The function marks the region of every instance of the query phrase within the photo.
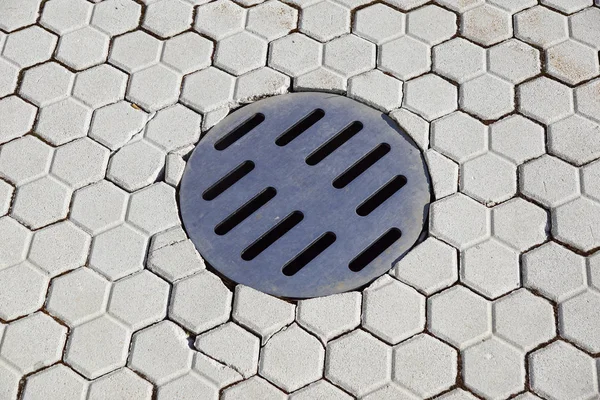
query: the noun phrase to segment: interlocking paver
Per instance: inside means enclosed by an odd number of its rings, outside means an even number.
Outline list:
[[[488,49],[488,66],[490,72],[514,84],[517,84],[538,74],[541,70],[540,53],[537,49],[527,44],[516,39],[510,39]]]
[[[595,49],[600,50],[600,38],[595,33],[596,28],[600,22],[600,11],[598,8],[590,7],[570,17],[570,27],[571,31],[570,34],[573,39],[587,44]]]
[[[552,339],[556,334],[554,311],[551,303],[542,297],[533,294],[525,289],[520,289],[494,302],[493,307],[493,316],[494,334],[518,347],[524,351],[529,351],[541,344]]]
[[[61,145],[78,138],[86,136],[87,132],[89,128],[92,115],[92,109],[72,97],[69,97],[65,99],[40,109],[35,131],[38,134],[44,139],[56,146]]]
[[[425,323],[425,298],[414,289],[388,276],[384,275],[367,288],[364,292],[362,322],[362,327],[389,344],[396,344],[423,330]]]
[[[575,90],[577,112],[586,116],[600,123],[600,100],[597,95],[598,91],[600,88],[600,79],[595,79],[595,80],[580,86]]]
[[[146,33],[140,30],[127,33],[114,39],[108,60],[112,64],[130,73],[136,72],[153,65],[159,62],[161,52],[163,46],[162,42]]]
[[[484,3],[486,0],[436,0],[436,4],[437,3],[446,7],[461,14]],[[505,1],[507,0],[502,0]]]
[[[429,46],[422,42],[409,36],[404,36],[385,43],[380,46],[380,52],[378,58],[378,68],[389,73],[402,80],[408,80],[423,74],[429,71],[431,66],[431,56]],[[327,63],[327,53],[325,61]]]
[[[213,383],[218,388],[223,388],[243,379],[242,375],[232,368],[215,360],[200,352],[196,352],[194,356],[192,367],[193,371]]]
[[[496,77],[491,74],[484,74],[464,83],[460,87],[460,107],[467,112],[471,113],[483,120],[495,120],[500,118],[514,110],[514,86],[508,82]]]
[[[152,32],[163,38],[173,36],[190,28],[193,21],[193,5],[188,2],[181,0],[159,0],[151,3],[147,6],[142,26]]]
[[[58,221],[67,217],[72,192],[68,187],[50,176],[45,176],[35,181],[25,184],[18,189],[14,200],[11,215],[20,222],[32,229],[37,229]]]
[[[53,279],[52,283],[48,292],[48,299],[46,303],[46,308],[50,314],[57,317],[71,327],[75,327],[93,319],[104,313],[108,301],[110,289],[110,283],[100,275],[89,268],[80,268],[67,274]]]
[[[9,94],[13,93],[17,83],[19,71],[18,67],[5,59],[0,57],[0,96],[5,96]]]
[[[520,179],[520,191],[526,196],[548,207],[556,207],[576,198],[579,193],[579,176],[577,168],[570,165],[559,159],[549,155],[545,155],[521,165],[519,173]]]
[[[559,304],[558,313],[560,333],[562,337],[575,343],[591,353],[598,353],[600,350],[600,341],[595,333],[600,329],[599,324],[600,319],[598,315],[600,308],[600,295],[598,292],[589,290],[578,295]]]
[[[233,2],[225,0],[220,0],[203,5],[197,9],[194,29],[200,33],[204,34],[216,40],[221,40],[228,36],[243,30],[246,19],[246,10]]]
[[[461,33],[464,37],[484,46],[489,46],[510,38],[512,35],[512,15],[508,12],[491,4],[484,4],[467,11],[462,15]]]
[[[491,303],[480,296],[461,286],[455,286],[428,298],[428,308],[427,325],[430,332],[434,335],[456,346],[460,349],[464,349],[491,335]],[[455,324],[456,319],[464,322],[461,324]]]
[[[568,22],[566,17],[543,6],[536,6],[519,13],[515,15],[514,20],[515,37],[526,42],[543,48],[547,48],[568,38]]]
[[[14,193],[14,187],[10,184],[4,180],[0,180],[0,216],[3,216],[7,214],[11,205],[12,200]]]
[[[141,5],[132,0],[106,0],[95,4],[93,14],[91,20],[92,25],[110,35],[111,37],[122,34],[136,28],[139,24],[142,9]]]
[[[132,102],[149,111],[154,111],[176,102],[179,96],[181,84],[182,75],[161,64],[158,64],[132,74],[127,91],[127,100]]]
[[[262,67],[245,74],[237,78],[235,88],[234,97],[234,101],[241,103],[248,103],[264,97],[287,93],[290,83],[290,78],[283,74],[268,67]]]
[[[51,174],[67,184],[70,188],[74,190],[98,181],[102,180],[105,175],[109,157],[109,151],[104,147],[88,138],[81,138],[63,145],[56,149],[54,159],[50,170]]]
[[[487,148],[488,138],[486,126],[482,123],[469,115],[461,112],[456,112],[451,114],[433,122],[431,126],[431,147],[444,155],[457,162],[462,163],[479,155],[484,154]]]
[[[558,240],[582,251],[588,251],[600,247],[600,203],[583,197],[579,197],[574,200],[558,207],[552,214],[552,234]]]
[[[0,244],[0,270],[18,264],[26,258],[31,240],[31,233],[29,230],[12,218],[8,216],[0,217],[0,233],[4,239]]]
[[[375,65],[376,46],[373,44],[355,35],[349,34],[330,41],[324,45],[324,51],[323,64],[346,78],[373,69]]]
[[[213,43],[209,40],[193,32],[186,32],[165,41],[161,61],[175,70],[182,74],[188,74],[207,67],[211,65],[211,57],[213,53]]]
[[[325,380],[319,380],[289,395],[289,400],[309,400],[319,398],[334,400],[352,400],[351,396],[337,387]]]
[[[36,107],[29,104],[16,96],[10,96],[0,100],[0,120],[3,121],[3,129],[0,135],[0,144],[7,142],[24,135],[30,131],[33,125],[37,112]]]
[[[492,204],[501,202],[509,199],[515,195],[517,188],[516,176],[517,176],[516,166],[512,163],[501,157],[491,152],[489,152],[466,162],[461,166],[460,182],[460,188],[462,192],[477,200],[486,204]]]
[[[179,217],[177,212],[175,196],[175,189],[163,183],[157,183],[140,190],[131,195],[127,216],[127,221],[141,230],[150,235],[169,228],[175,225],[179,222]]]
[[[201,377],[197,374],[191,372],[183,376],[160,386],[158,389],[156,396],[157,400],[194,399],[194,397],[198,397],[209,400],[217,400],[218,396],[218,390],[206,380]]]
[[[600,161],[594,161],[581,169],[582,183],[582,192],[586,195],[599,202],[600,202]]]
[[[548,128],[548,152],[573,164],[580,166],[596,159],[600,157],[600,124],[579,115],[574,115],[552,124]]]
[[[263,39],[247,31],[243,31],[226,38],[218,42],[215,52],[214,61],[214,65],[236,76],[238,76],[265,65],[267,54],[267,42]]]
[[[65,365],[59,364],[37,373],[27,378],[23,391],[23,398],[34,400],[41,400],[49,398],[58,398],[78,400],[85,400],[88,386],[87,381]]]
[[[0,285],[4,288],[0,296],[0,317],[4,320],[9,321],[32,313],[40,309],[44,302],[49,281],[48,277],[41,271],[29,262],[26,261],[22,263],[5,269],[0,270]]]
[[[83,0],[52,0],[44,4],[43,12],[41,13],[40,24],[54,32],[62,36],[72,31],[83,28],[89,23],[93,8],[93,5]]]
[[[584,290],[586,282],[586,273],[585,258],[561,246],[554,242],[549,242],[528,252],[522,256],[522,268],[523,286],[537,291],[549,299],[559,302],[571,297],[576,294]]]
[[[451,387],[456,382],[457,366],[457,355],[454,349],[435,338],[426,334],[420,334],[400,344],[394,348],[394,367],[393,380],[424,398],[433,396]]]
[[[54,102],[62,100],[68,97],[71,92],[75,75],[66,68],[55,62],[48,62],[27,70],[24,75],[19,91],[19,95],[40,107],[44,107]]]
[[[362,396],[382,386],[391,380],[392,348],[362,330],[356,330],[331,342],[327,345],[325,369],[325,377],[333,383],[339,385],[354,395]],[[364,365],[373,365],[369,370],[364,369]]]
[[[23,1],[19,0],[9,0],[2,3],[0,7],[0,28],[9,32],[30,24],[34,23],[38,15],[38,11],[41,1],[42,0],[27,0]]]
[[[529,160],[540,156],[545,153],[545,135],[543,127],[528,119],[518,114],[514,114],[494,123],[490,126],[489,145],[492,151],[510,160],[519,165]]]
[[[108,180],[112,181],[120,187],[130,192],[138,190],[148,186],[155,182],[164,166],[165,160],[165,153],[147,140],[143,139],[126,145],[117,151],[112,157],[106,175]],[[137,168],[130,168],[134,162]]]
[[[103,180],[78,190],[73,195],[70,219],[85,230],[94,235],[118,225],[124,220],[128,197],[127,193],[109,181]]]
[[[22,69],[49,60],[55,49],[58,40],[56,36],[38,26],[34,25],[8,35],[1,54],[7,59],[13,62]]]
[[[294,89],[301,91],[302,90],[312,90],[314,89],[323,91],[324,90],[336,93],[345,93],[347,86],[347,80],[337,73],[325,67],[318,67],[318,68],[299,76],[294,79]]]
[[[517,250],[522,252],[544,242],[547,238],[548,220],[548,216],[546,211],[532,203],[520,198],[515,198],[494,207],[492,211],[492,235]]]
[[[193,244],[190,240],[186,240],[185,233],[183,239],[175,243],[171,243],[162,247],[151,251],[148,258],[147,267],[155,273],[170,282],[174,282],[204,269],[205,267],[204,263],[198,254]]]
[[[124,145],[131,139],[133,135],[141,131],[145,125],[147,120],[147,114],[126,101],[119,101],[119,102],[106,106],[94,111],[88,136],[112,150],[116,150]]]
[[[6,363],[0,359],[0,394],[6,398],[16,398],[19,388],[20,375],[11,367]]]
[[[568,14],[574,13],[581,10],[585,8],[593,5],[591,0],[575,0],[571,1],[561,0],[541,0],[541,4],[550,7]]]
[[[218,69],[210,66],[209,68],[199,71],[185,77],[183,81],[183,89],[181,92],[181,101],[193,109],[197,111],[205,113],[227,105],[231,102],[234,90],[235,78],[227,73]]]
[[[274,40],[285,35],[297,27],[298,11],[295,9],[279,1],[270,0],[248,10],[247,17],[246,29],[260,36],[269,41]]]
[[[453,80],[460,84],[472,79],[485,72],[486,66],[486,53],[483,48],[463,38],[457,37],[433,47],[433,71],[438,74]]]
[[[147,381],[127,368],[122,368],[110,374],[100,377],[89,384],[88,400],[106,400],[110,399],[119,400],[147,400],[151,399],[152,393],[152,385]]]
[[[73,88],[73,97],[77,98],[90,107],[96,109],[123,99],[127,85],[128,75],[113,67],[106,64],[102,64],[77,74]]]
[[[405,15],[402,13],[384,4],[374,4],[357,11],[355,17],[352,31],[357,35],[362,37],[376,44],[381,44],[404,34],[405,30]]]
[[[433,74],[427,74],[407,82],[404,86],[404,106],[411,111],[413,111],[429,121],[436,119],[457,110],[457,88],[449,82]]]
[[[254,398],[268,400],[284,400],[288,397],[286,394],[257,375],[249,379],[229,387],[223,391],[221,398],[223,400],[241,400],[249,398]]]
[[[600,72],[600,67],[596,50],[588,46],[572,40],[567,40],[547,49],[546,54],[546,69],[548,73],[563,82],[570,84],[577,84],[597,76]]]
[[[471,393],[459,388],[457,388],[440,396],[435,399],[438,400],[476,400],[477,398],[472,394]],[[525,400],[529,400],[531,399],[527,399]]]
[[[108,55],[110,38],[104,33],[90,26],[87,26],[77,30],[66,34],[61,37],[56,54],[57,59],[73,69],[82,70],[102,63],[106,60]]]
[[[457,19],[455,14],[435,5],[427,5],[411,12],[407,14],[407,33],[410,35],[420,39],[430,45],[435,45],[449,39],[456,34],[457,28]]]
[[[321,42],[325,42],[350,31],[350,25],[351,19],[350,10],[330,0],[324,0],[302,9],[302,17],[299,24],[299,30],[303,33]]]
[[[391,399],[414,400],[418,398],[406,389],[394,383],[390,383],[376,390],[371,392],[367,395],[361,398],[367,400],[382,400]]]
[[[390,118],[397,122],[400,127],[409,135],[420,149],[425,150],[429,147],[429,138],[430,124],[422,118],[414,113],[403,108],[399,108],[389,113]]]
[[[300,33],[293,33],[273,42],[270,46],[268,61],[268,65],[273,68],[294,77],[304,74],[319,67],[322,61],[322,45],[313,39]]]
[[[372,70],[370,71],[350,78],[348,85],[348,95],[353,98],[360,100],[367,104],[384,111],[389,111],[402,105],[402,82],[378,70]],[[390,90],[389,95],[385,96],[378,95],[386,88]]]
[[[598,377],[594,359],[566,342],[557,341],[529,355],[529,366],[532,390],[540,396],[554,400],[569,400],[575,398],[593,398],[598,392]]]

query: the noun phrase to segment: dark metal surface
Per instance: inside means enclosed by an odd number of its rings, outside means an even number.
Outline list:
[[[229,279],[273,295],[290,298],[309,298],[343,292],[362,286],[388,271],[414,244],[422,230],[430,200],[428,175],[422,155],[409,138],[384,114],[363,104],[342,96],[320,93],[294,93],[258,101],[231,114],[213,128],[199,143],[188,162],[180,189],[180,208],[185,228],[201,255],[217,270]]]

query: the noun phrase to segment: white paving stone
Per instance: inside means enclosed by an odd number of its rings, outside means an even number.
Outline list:
[[[78,138],[86,136],[87,132],[89,128],[92,115],[92,109],[72,97],[70,97],[40,109],[36,126],[34,131],[47,141],[56,146],[61,145]]]
[[[519,165],[529,160],[540,156],[545,153],[545,136],[543,127],[528,119],[520,115],[516,114],[504,118],[491,125],[489,131],[489,146],[492,151],[510,160]]]
[[[10,215],[32,229],[37,229],[53,223],[65,218],[68,213],[68,209],[71,198],[71,190],[65,185],[50,176],[45,176],[33,182],[28,183],[18,188]]]
[[[568,162],[579,166],[587,163],[600,157],[600,124],[578,115],[573,115],[558,122],[554,123],[548,127],[548,152]]]
[[[589,164],[581,169],[582,181],[582,192],[586,195],[590,197],[599,202],[600,202],[600,190],[598,184],[600,181],[600,161],[596,161]]]
[[[81,138],[63,145],[56,149],[50,172],[54,176],[61,180],[74,190],[98,181],[102,180],[105,175],[110,153],[105,147],[88,138]]]
[[[3,129],[0,135],[0,143],[5,143],[22,136],[29,132],[33,125],[37,111],[35,107],[27,103],[18,97],[14,96],[10,96],[1,100],[0,101],[0,118],[3,122]]]
[[[166,66],[162,64],[157,64],[132,74],[127,91],[127,100],[149,111],[155,111],[176,102],[179,96],[181,84],[182,75]]]
[[[427,5],[411,12],[407,14],[407,33],[410,35],[420,39],[430,45],[435,45],[449,39],[457,33],[457,19],[455,14],[435,5]]]
[[[540,54],[538,50],[527,44],[516,39],[510,39],[488,49],[488,67],[490,72],[514,84],[517,84],[538,74],[541,69]]]
[[[598,323],[600,320],[598,316],[600,308],[600,294],[596,291],[589,290],[578,295],[559,304],[558,312],[559,316],[559,329],[562,337],[575,343],[591,353],[596,353],[600,352],[600,342],[595,334],[599,328]]]
[[[0,19],[0,27],[5,30],[10,32],[24,26],[34,23],[37,17],[40,3],[40,0],[28,0],[24,1],[14,0],[10,0],[3,3],[0,9],[2,17]]]
[[[197,398],[216,400],[218,396],[218,390],[206,380],[194,373],[191,372],[183,376],[160,386],[157,392],[156,398],[160,400],[190,399]]]
[[[9,321],[27,315],[36,311],[42,307],[45,298],[49,280],[40,270],[28,262],[24,262],[15,266],[0,270],[0,285],[4,288],[0,296],[0,317],[4,320]]]
[[[31,240],[31,233],[29,230],[12,218],[8,216],[0,217],[0,232],[5,239],[0,244],[0,270],[18,264],[26,258]]]
[[[242,375],[229,366],[226,365],[198,351],[194,356],[192,367],[193,371],[194,372],[210,381],[218,388],[223,388],[243,379]]]
[[[596,94],[600,86],[600,79],[595,79],[595,80],[580,86],[575,90],[575,94],[577,107],[577,112],[588,117],[600,123],[600,102]]]
[[[425,150],[429,147],[429,138],[430,124],[422,118],[414,113],[403,108],[399,108],[390,112],[389,116],[409,135],[420,149]]]
[[[460,86],[460,105],[463,110],[475,115],[483,120],[495,120],[500,118],[514,110],[514,89],[513,85],[491,74],[484,74],[466,82]]]
[[[163,38],[173,36],[190,28],[193,21],[193,5],[188,2],[181,0],[159,0],[148,5],[146,9],[142,26],[152,32]]]
[[[447,81],[434,74],[427,74],[407,82],[404,86],[404,106],[411,111],[413,111],[429,121],[436,119],[457,110],[457,88]]]
[[[136,31],[127,33],[114,39],[108,60],[112,64],[123,69],[127,72],[132,73],[151,66],[158,63],[162,49],[163,43],[157,39],[142,31]]]
[[[243,31],[219,41],[215,50],[214,65],[236,76],[238,76],[265,65],[267,56],[267,42],[263,39],[254,34],[247,31]]]
[[[462,163],[486,152],[488,141],[487,129],[485,125],[471,116],[461,112],[456,112],[435,121],[431,124],[431,147],[442,154],[457,162]]]
[[[151,251],[149,255],[147,265],[150,270],[170,282],[176,281],[186,277],[204,269],[205,267],[204,263],[198,254],[192,242],[184,237],[183,240],[169,244]]]
[[[566,204],[559,206],[552,214],[552,234],[558,240],[582,251],[588,252],[600,246],[600,203],[584,197],[578,197],[578,198]]]
[[[147,400],[151,399],[152,393],[152,385],[147,381],[127,368],[122,368],[112,373],[99,378],[90,383],[89,387],[88,396],[88,400]]]
[[[352,29],[353,33],[366,39],[376,44],[381,44],[403,35],[405,31],[405,15],[390,7],[384,4],[373,4],[357,11],[355,15],[354,24]]]
[[[520,177],[519,189],[523,194],[544,205],[550,207],[556,207],[576,198],[580,190],[579,185],[580,185],[578,169],[556,158],[549,155],[544,155],[541,157],[530,161],[520,167],[519,175]]]
[[[70,219],[75,223],[91,234],[96,235],[111,228],[115,227],[123,222],[125,215],[128,199],[127,193],[112,183],[106,180],[103,180],[76,191],[73,196]]]
[[[558,43],[568,38],[568,25],[566,17],[548,8],[541,6],[535,6],[517,14],[514,18],[515,37],[531,44],[546,48]]]
[[[350,78],[348,85],[348,95],[365,103],[383,111],[389,111],[402,105],[402,82],[394,78],[389,76],[378,70],[373,70],[363,74]],[[380,93],[389,88],[389,95],[382,96]]]
[[[544,242],[547,238],[548,218],[546,211],[532,203],[520,198],[515,198],[494,207],[492,211],[492,232],[493,236],[519,251],[524,251]]]
[[[159,111],[147,125],[145,132],[145,138],[163,150],[167,152],[180,149],[186,146],[193,145],[200,139],[201,116],[189,109],[179,104],[173,106]]]
[[[464,37],[484,46],[489,46],[510,38],[512,35],[512,15],[508,12],[491,4],[484,4],[467,11],[462,15],[461,33]]]
[[[470,160],[462,164],[460,172],[460,190],[472,198],[481,202],[487,205],[503,202],[511,198],[516,194],[517,188],[517,168],[513,163],[491,152],[488,152],[478,157]]]
[[[147,120],[147,114],[142,110],[125,101],[120,101],[94,111],[94,112],[88,136],[96,141],[112,150],[116,150],[124,145],[131,139],[133,135],[141,131],[145,125]]]
[[[205,113],[227,105],[232,101],[235,81],[234,77],[225,72],[210,66],[209,68],[199,71],[187,76],[183,81],[183,89],[181,92],[181,101],[196,111]]]
[[[0,216],[4,216],[8,213],[12,200],[14,192],[14,187],[10,184],[4,180],[0,180]]]
[[[317,398],[320,398],[332,400],[352,400],[351,396],[337,387],[324,380],[319,380],[289,395],[289,400],[309,400]]]
[[[597,50],[573,40],[567,40],[549,48],[546,52],[546,69],[549,74],[568,84],[574,85],[590,79],[597,76],[600,72]]]
[[[155,182],[164,167],[165,159],[165,153],[147,140],[143,139],[128,144],[117,151],[112,157],[106,175],[108,179],[127,191],[132,192],[148,186]],[[137,168],[132,168],[132,163]]]
[[[269,41],[274,40],[285,35],[297,27],[298,11],[295,9],[281,2],[271,0],[258,5],[248,10],[247,16],[246,29],[260,36]]]
[[[22,69],[49,60],[55,49],[58,40],[56,36],[38,26],[34,25],[10,34],[7,38],[2,51],[2,55]]]
[[[0,57],[0,96],[5,96],[13,93],[17,84],[19,69],[17,66],[5,59]]]
[[[485,72],[486,66],[486,53],[483,48],[463,38],[457,37],[433,47],[433,71],[440,75],[455,81],[460,84],[472,79]]]
[[[364,39],[352,34],[348,34],[332,40],[324,45],[324,51],[323,64],[327,67],[346,78],[371,70],[375,67],[375,62],[376,46]]]
[[[176,225],[179,221],[179,217],[176,209],[175,200],[175,189],[163,183],[157,183],[138,191],[131,195],[127,217],[128,222],[145,232],[151,235]]]
[[[234,101],[241,103],[249,103],[262,98],[269,96],[281,94],[285,94],[290,86],[290,78],[283,74],[268,67],[262,67],[245,74],[237,78],[234,95]]]
[[[105,0],[95,5],[91,20],[91,24],[111,36],[122,34],[135,28],[139,25],[142,7],[138,4],[131,0]]]
[[[187,74],[210,66],[211,62],[211,57],[213,53],[213,43],[209,40],[193,32],[185,32],[166,41],[161,58],[162,62],[182,74]]]
[[[273,42],[270,46],[268,61],[268,65],[273,68],[294,77],[304,74],[319,67],[322,61],[322,45],[316,41],[300,33],[293,33]]]
[[[102,63],[106,61],[108,55],[110,39],[106,34],[90,26],[86,26],[82,28],[66,34],[61,37],[56,54],[56,58],[68,66],[76,70],[83,70]]]
[[[62,399],[85,400],[88,387],[88,382],[72,370],[63,364],[58,364],[47,369],[37,373],[27,378],[23,392],[23,398],[30,400],[40,400],[50,398]]]
[[[350,31],[350,25],[351,19],[350,10],[330,0],[324,0],[309,6],[302,10],[302,18],[300,19],[299,30],[309,36],[321,42],[325,42]]]
[[[44,6],[40,21],[41,25],[60,35],[63,35],[70,32],[84,27],[89,23],[93,8],[91,3],[81,0],[50,0]]]
[[[394,383],[390,383],[381,388],[370,393],[361,398],[367,400],[385,400],[392,399],[410,400],[414,400],[418,399],[407,390]]]
[[[598,8],[590,7],[570,17],[570,26],[571,30],[570,34],[573,39],[589,45],[596,49],[600,49],[600,40],[595,33],[595,28],[600,18],[600,11]]]
[[[124,96],[128,78],[126,74],[113,67],[106,64],[103,64],[84,71],[77,74],[73,88],[73,97],[81,101],[85,104],[94,109],[122,100]]]
[[[48,172],[53,155],[53,149],[45,143],[32,135],[28,135],[3,145],[0,151],[0,176],[4,178],[18,187],[42,177]]]
[[[431,65],[431,55],[429,46],[422,42],[409,36],[404,36],[385,43],[380,46],[380,52],[378,56],[378,68],[393,75],[398,78],[405,81],[423,74],[430,71]]]
[[[223,391],[221,398],[223,400],[241,400],[249,398],[254,398],[266,400],[285,400],[287,397],[285,393],[258,376],[254,376],[254,377],[229,387]]]
[[[198,8],[195,21],[194,28],[198,32],[216,40],[220,40],[235,33],[243,30],[246,17],[246,10],[233,2],[222,0],[204,5]]]

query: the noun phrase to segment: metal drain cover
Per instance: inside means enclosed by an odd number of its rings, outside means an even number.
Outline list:
[[[428,176],[422,155],[409,138],[387,116],[376,110],[346,97],[322,93],[293,93],[258,101],[231,114],[213,128],[199,143],[188,162],[180,189],[180,210],[186,230],[201,255],[218,271],[231,280],[273,295],[290,298],[309,298],[343,292],[362,286],[388,271],[418,239],[427,214],[430,197]]]

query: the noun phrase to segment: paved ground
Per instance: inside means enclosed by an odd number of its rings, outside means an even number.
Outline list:
[[[512,399],[599,400],[600,312],[600,129],[600,8],[588,0],[391,0],[377,4],[362,0],[241,0],[237,1],[169,0],[0,0],[0,399],[217,399],[305,399]],[[282,92],[313,89],[344,93],[390,113],[424,151],[433,180],[436,201],[431,208],[429,236],[389,273],[364,290],[291,304],[245,287],[228,287],[206,267],[181,228],[175,195],[187,155],[202,133],[239,105]]]

